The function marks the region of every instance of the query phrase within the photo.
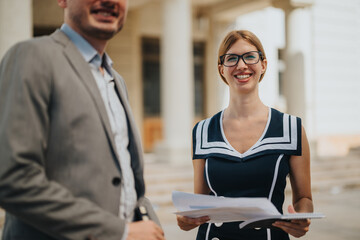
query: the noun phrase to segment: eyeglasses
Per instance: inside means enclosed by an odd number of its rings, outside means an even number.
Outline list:
[[[225,54],[221,56],[220,57],[220,63],[227,67],[232,67],[238,64],[239,60],[242,59],[244,63],[249,65],[258,63],[261,57],[261,60],[263,57],[262,52],[258,51],[252,51],[248,52],[243,54],[244,55],[232,54]]]

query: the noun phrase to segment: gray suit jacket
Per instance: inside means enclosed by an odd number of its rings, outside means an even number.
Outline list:
[[[0,64],[0,206],[7,211],[3,235],[3,239],[30,239],[34,240],[65,239],[80,240],[93,236],[100,240],[120,240],[126,223],[117,217],[119,209],[120,189],[122,176],[117,157],[115,145],[106,110],[99,91],[88,64],[65,34],[58,30],[50,36],[38,38],[17,44],[8,51]],[[131,165],[134,172],[136,190],[139,202],[147,207],[151,218],[159,224],[149,202],[144,197],[143,162],[141,144],[127,98],[126,86],[122,78],[114,71],[118,93],[127,115],[129,130]]]

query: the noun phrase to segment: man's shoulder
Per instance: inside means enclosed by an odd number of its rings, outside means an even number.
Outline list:
[[[58,37],[53,35],[58,35],[57,31],[51,35],[36,37],[23,41],[19,42],[14,45],[7,51],[3,57],[0,62],[0,72],[7,72],[16,71],[20,71],[23,73],[30,74],[36,72],[50,72],[57,63],[61,62],[64,58],[63,49],[65,47],[59,44]],[[63,33],[60,33],[60,43],[61,41],[61,34]],[[66,48],[66,42],[65,45]]]
[[[9,50],[9,52],[13,51],[17,51],[21,53],[25,53],[28,51],[32,52],[36,51],[40,54],[46,52],[47,49],[54,49],[54,47],[59,46],[59,43],[63,45],[67,44],[66,43],[66,38],[65,34],[61,33],[61,31],[57,31],[49,35],[39,36],[26,40],[19,42],[12,46]]]
[[[50,36],[52,35],[43,35],[45,36],[40,36],[34,37],[30,39],[22,41],[19,42],[14,45],[13,48],[20,47],[22,47],[41,46],[45,47],[46,45],[51,43],[52,42],[53,42],[52,38]]]

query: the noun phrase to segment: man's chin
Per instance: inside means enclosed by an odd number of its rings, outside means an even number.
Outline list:
[[[122,27],[117,29],[109,28],[97,28],[93,29],[93,36],[99,39],[104,40],[109,40],[115,35],[122,29]]]
[[[118,32],[112,31],[97,31],[96,35],[94,36],[97,38],[103,40],[109,40]]]

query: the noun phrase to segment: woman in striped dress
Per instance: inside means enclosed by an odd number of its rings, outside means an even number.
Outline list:
[[[193,130],[193,156],[194,178],[194,192],[200,194],[207,194],[228,197],[267,197],[282,214],[286,176],[290,177],[293,199],[293,204],[288,207],[289,213],[300,212],[313,212],[310,176],[310,155],[308,141],[300,118],[286,114],[264,105],[258,95],[259,82],[263,79],[267,66],[267,59],[262,45],[258,38],[250,31],[231,31],[224,39],[219,49],[218,70],[223,81],[229,86],[230,94],[230,99],[228,107],[211,117],[197,123]],[[197,240],[236,240],[240,239],[257,240],[288,240],[290,235],[297,237],[305,235],[309,228],[310,220],[293,220],[289,222],[279,221],[274,223],[271,228],[257,229],[239,229],[239,222],[223,223],[207,223],[209,217],[192,218],[177,216],[178,226],[184,230],[189,230],[199,226]]]

